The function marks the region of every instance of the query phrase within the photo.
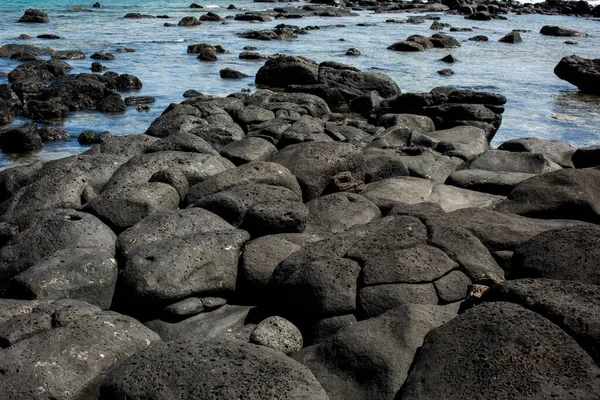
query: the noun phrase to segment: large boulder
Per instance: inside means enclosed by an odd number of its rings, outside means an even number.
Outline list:
[[[5,296],[7,290],[10,286],[10,278],[26,270],[59,250],[86,248],[104,250],[111,254],[115,254],[115,244],[116,236],[110,229],[97,218],[89,214],[70,210],[57,209],[31,214],[31,225],[13,237],[0,251],[0,295]]]
[[[509,140],[501,144],[497,149],[515,152],[521,152],[538,153],[542,154],[551,161],[563,167],[573,167],[573,163],[571,159],[577,149],[570,145],[560,141],[535,138],[522,138]]]
[[[472,126],[460,126],[449,129],[433,131],[424,133],[417,133],[413,132],[410,138],[410,145],[415,146],[426,146],[438,151],[446,155],[459,157],[468,161],[473,158],[478,156],[490,148],[489,146],[486,134],[483,130]]]
[[[120,187],[127,187],[131,185],[138,185],[148,182],[155,173],[167,169],[182,172],[190,184],[193,185],[205,179],[210,176],[234,167],[234,165],[223,157],[217,155],[178,151],[162,151],[158,152],[143,154],[132,158],[120,167],[113,175],[106,185],[105,190]]]
[[[292,230],[292,232],[302,231],[305,227],[302,223],[306,220],[308,212],[302,203],[300,195],[285,187],[260,184],[247,184],[233,187],[202,198],[190,206],[204,208],[220,216],[235,227],[247,226],[253,233],[268,234],[264,230],[276,229],[278,223],[290,222],[294,225],[293,221],[299,222],[303,226],[296,226],[301,230]],[[267,219],[262,218],[262,222],[258,224],[253,219],[261,215]],[[269,232],[272,233],[282,233],[290,231],[285,229],[281,232]],[[303,215],[297,215],[295,211],[300,211]],[[295,220],[299,216],[301,220]]]
[[[328,105],[322,98],[306,93],[288,93],[274,92],[267,90],[259,90],[248,99],[248,105],[255,105],[273,111],[277,117],[287,118],[288,117],[294,120],[298,118],[292,118],[296,113],[300,115],[308,115],[313,117],[320,118],[327,116],[330,112]]]
[[[206,210],[199,208],[188,208],[190,209],[174,210],[150,215],[143,219],[138,223],[121,233],[118,237],[116,243],[118,256],[124,259],[132,253],[135,248],[157,242],[168,238],[184,236],[194,233],[204,233],[220,231],[229,231],[235,228],[218,216]]]
[[[600,395],[600,370],[593,360],[568,334],[545,318],[518,305],[500,302],[478,306],[428,333],[424,340],[423,346],[415,359],[405,384],[397,395],[395,399],[464,399],[475,393],[485,393],[486,397],[518,399],[569,398],[578,399],[595,398]]]
[[[600,165],[600,159],[599,155],[600,151],[600,146],[590,146],[588,147],[578,148],[572,155],[571,159],[572,165],[576,168],[583,168],[596,167]]]
[[[333,88],[337,88],[348,101],[366,92],[375,91],[383,98],[390,98],[398,95],[402,92],[393,79],[386,75],[380,73],[368,72],[363,72],[353,67],[343,64],[331,62],[324,62],[319,65],[318,74],[319,82]]]
[[[546,231],[534,237],[515,250],[511,268],[511,278],[541,278],[577,281],[600,285],[600,272],[596,266],[600,257],[600,250],[597,246],[600,236],[600,229],[595,225],[584,225]]]
[[[592,94],[600,94],[600,59],[587,59],[574,55],[562,58],[555,68],[554,73],[561,79],[565,80],[578,87],[581,92]]]
[[[110,309],[118,274],[117,262],[113,255],[103,249],[83,248],[76,248],[57,251],[46,257],[31,267],[12,278],[12,295],[19,298],[31,298],[43,300],[75,299],[96,305],[103,309]]]
[[[120,232],[134,225],[146,217],[151,214],[177,209],[181,200],[180,195],[174,187],[168,184],[160,182],[149,182],[149,183],[133,185],[112,187],[105,190],[85,205],[84,209],[89,212],[94,214],[103,220],[116,231]]]
[[[83,195],[85,191],[100,192],[106,183],[127,158],[108,154],[99,154],[97,155],[78,155],[50,161],[42,165],[34,164],[33,171],[22,176],[23,169],[14,177],[14,169],[6,170],[5,185],[10,185],[10,191],[3,194],[12,196],[3,206],[4,213],[1,218],[7,221],[19,222],[24,219],[29,220],[32,213],[39,211],[62,208],[79,209],[88,201]]]
[[[457,311],[449,307],[407,304],[389,311],[375,318],[352,324],[338,331],[335,335],[320,343],[304,349],[293,357],[307,366],[319,381],[331,399],[340,399],[355,400],[368,398],[381,400],[393,398],[405,380],[418,347],[422,344],[423,339],[430,330],[452,319]]]
[[[266,139],[258,137],[249,137],[244,139],[232,142],[220,149],[220,154],[232,162],[237,166],[251,162],[258,161],[268,161],[271,157],[277,153],[277,149],[271,142]]]
[[[288,233],[288,234],[269,235],[260,237],[245,244],[240,262],[240,266],[236,290],[243,298],[247,298],[251,304],[259,304],[268,298],[267,290],[270,279],[277,265],[293,253],[299,250],[306,244],[320,240],[322,238],[313,234]]]
[[[428,179],[409,177],[396,177],[366,184],[360,193],[373,202],[383,211],[388,211],[397,203],[417,204],[423,202],[431,202],[438,203],[444,211],[448,212],[463,208],[475,207],[480,208],[489,208],[495,206],[505,197],[463,189],[449,185],[437,184]]]
[[[320,233],[324,234],[341,232],[349,229],[353,226],[369,223],[373,220],[381,217],[381,213],[379,209],[376,205],[359,194],[347,193],[335,193],[314,199],[306,204],[310,212],[310,216],[307,222],[306,233]]]
[[[97,398],[99,388],[106,374],[117,368],[124,360],[160,341],[159,336],[132,318],[112,312],[104,312],[85,303],[60,302],[43,307],[33,305],[32,310],[25,312],[31,314],[44,314],[53,321],[51,328],[19,341],[1,351],[0,368],[3,372],[0,382],[0,391],[6,399],[31,398],[54,398],[58,399],[75,398]]]
[[[451,185],[461,188],[470,190],[483,192],[498,195],[506,196],[513,190],[516,185],[525,180],[535,176],[534,174],[516,172],[494,171],[479,169],[466,169],[456,171],[449,175],[445,183]]]
[[[244,244],[249,238],[248,232],[239,230],[229,230],[204,233],[193,233],[183,236],[169,237],[134,248],[127,258],[121,273],[121,295],[128,300],[127,306],[136,306],[147,312],[148,304],[159,304],[171,303],[193,295],[232,294],[235,288],[238,266],[238,259]]]
[[[307,142],[286,147],[273,157],[272,161],[283,165],[295,175],[302,189],[305,201],[309,201],[322,195],[331,182],[332,178],[341,172],[350,172],[353,178],[364,183],[364,162],[362,152],[352,144],[333,142],[329,143]]]
[[[94,146],[83,154],[109,154],[120,155],[129,159],[144,153],[149,150],[158,139],[147,135],[131,134],[133,135],[114,136]]]
[[[22,23],[48,23],[49,21],[48,15],[44,12],[40,10],[36,9],[27,9],[24,14],[18,21]]]
[[[231,339],[215,339],[206,341],[201,338],[194,338],[189,340],[177,341],[156,345],[151,349],[127,360],[113,373],[107,377],[101,389],[100,399],[106,400],[117,398],[150,398],[162,400],[188,396],[193,392],[195,397],[213,400],[231,398],[258,398],[267,400],[283,398],[294,400],[302,399],[311,400],[326,400],[328,397],[318,382],[306,367],[276,350]],[[238,379],[243,375],[248,379]]]
[[[163,112],[161,116],[154,120],[146,132],[147,135],[161,138],[180,133],[189,133],[193,128],[207,124],[206,120],[203,118],[203,114],[194,106],[186,104],[181,104],[179,105],[172,105]]]
[[[256,84],[279,88],[285,87],[289,85],[298,84],[304,85],[317,83],[318,74],[318,65],[313,61],[303,57],[281,55],[270,59],[258,70],[255,80]]]
[[[150,136],[142,135],[134,135],[154,139],[144,150],[143,153],[154,153],[166,151],[175,151],[196,153],[213,155],[217,155],[219,153],[207,141],[191,133],[181,132],[159,139],[157,139]]]
[[[191,187],[187,197],[187,203],[192,204],[204,197],[238,186],[250,184],[261,184],[284,187],[289,189],[299,195],[303,194],[296,178],[290,171],[281,164],[269,162],[257,161],[224,171],[206,178],[201,182]]]
[[[589,225],[579,221],[528,218],[520,215],[503,213],[487,209],[475,208],[465,208],[434,217],[435,220],[462,227],[470,232],[476,237],[491,251],[513,251],[523,244],[537,235],[550,230],[585,225]]]
[[[600,327],[598,323],[600,319],[600,286],[581,282],[544,279],[520,279],[512,281],[507,281],[492,287],[483,294],[482,300],[489,302],[498,301],[516,303],[547,318],[560,327],[576,340],[580,346],[586,350],[598,364],[600,360]]]
[[[548,36],[571,37],[576,36],[578,37],[587,36],[587,34],[583,32],[576,31],[565,27],[545,25],[540,29],[540,34]]]
[[[520,214],[528,217],[554,219],[570,219],[581,220],[595,223],[600,222],[600,171],[595,169],[564,169],[540,175],[521,182],[512,190],[506,199],[496,206],[496,211]]]
[[[479,156],[469,164],[469,168],[492,171],[499,171],[519,173],[542,174],[562,169],[562,167],[548,159],[547,157],[540,153],[518,152],[513,152],[501,150],[488,150]]]
[[[399,176],[409,176],[409,171],[401,155],[394,149],[383,149],[372,147],[368,147],[363,150],[363,154],[365,161],[365,183],[376,182],[387,178],[391,178]]]
[[[504,280],[504,272],[497,263],[479,239],[478,239],[467,230],[448,222],[440,220],[428,220],[426,223],[429,233],[428,240],[428,244],[436,247],[445,252],[447,256],[460,265],[462,270],[474,283],[492,283]]]

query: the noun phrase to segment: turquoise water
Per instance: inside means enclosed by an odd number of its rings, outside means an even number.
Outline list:
[[[552,70],[562,57],[573,54],[597,59],[600,34],[600,22],[581,18],[531,15],[527,16],[508,15],[509,21],[469,21],[460,16],[441,15],[441,21],[456,27],[478,27],[471,32],[451,32],[462,44],[462,48],[447,50],[430,50],[419,53],[402,53],[386,50],[387,45],[413,34],[431,35],[436,32],[429,29],[430,21],[423,24],[385,24],[386,19],[406,19],[410,14],[375,14],[358,10],[359,17],[329,18],[308,18],[257,23],[232,21],[207,23],[197,27],[163,27],[164,22],[177,23],[183,16],[194,15],[198,17],[210,10],[224,17],[241,13],[226,7],[233,2],[239,9],[260,10],[287,6],[298,7],[306,3],[254,3],[250,1],[195,1],[210,9],[189,9],[191,1],[102,1],[104,8],[92,10],[93,1],[39,0],[2,0],[0,4],[0,44],[21,43],[51,47],[57,50],[81,50],[88,56],[97,51],[114,52],[117,47],[133,47],[136,53],[115,53],[116,60],[101,62],[113,71],[137,75],[144,84],[143,89],[122,95],[149,95],[158,98],[149,112],[139,112],[130,107],[125,114],[109,115],[91,111],[73,113],[63,125],[74,138],[68,141],[46,144],[42,151],[24,157],[0,153],[0,168],[38,159],[47,160],[79,153],[88,148],[77,143],[76,136],[86,129],[109,130],[114,135],[143,133],[149,125],[170,103],[183,101],[183,91],[194,89],[207,94],[224,95],[246,89],[254,90],[253,77],[263,62],[239,60],[238,56],[244,46],[253,45],[263,54],[284,53],[309,57],[319,62],[329,60],[350,64],[364,70],[389,74],[405,92],[428,91],[436,86],[443,85],[502,93],[508,98],[504,120],[493,144],[520,137],[536,137],[561,140],[578,147],[600,144],[600,97],[580,95],[573,86],[557,78]],[[266,42],[241,39],[236,34],[247,30],[270,29],[281,22],[301,26],[342,24],[346,27],[311,31],[290,42],[275,41]],[[590,37],[575,39],[580,43],[575,46],[563,44],[565,39],[540,36],[539,31],[543,25],[559,25],[586,32]],[[221,44],[228,52],[212,63],[200,62],[186,51],[188,44],[202,43]],[[20,24],[16,22],[27,8],[40,8],[49,14],[50,24]],[[504,44],[496,41],[513,29],[525,29],[522,44]],[[242,71],[252,77],[234,81],[220,79],[219,70],[227,67]],[[127,20],[121,17],[130,12],[170,16],[170,20],[158,19]],[[59,34],[60,40],[14,40],[22,33],[34,36],[45,33]],[[92,59],[68,61],[74,67],[72,73],[89,72]],[[9,72],[20,63],[0,58],[0,72]],[[460,61],[450,66],[438,60],[450,52]],[[483,43],[468,41],[469,37],[481,34],[488,36],[491,42]],[[357,47],[363,53],[358,58],[343,55],[349,47]],[[455,71],[455,76],[439,76],[436,71],[449,66]],[[72,6],[92,9],[91,13],[71,13]],[[376,23],[375,27],[358,27],[361,22]],[[27,121],[18,118],[14,126]],[[0,78],[0,83],[7,83],[6,78]]]

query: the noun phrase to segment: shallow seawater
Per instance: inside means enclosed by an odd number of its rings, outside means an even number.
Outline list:
[[[94,1],[42,0],[3,0],[0,4],[0,44],[19,43],[50,47],[56,50],[81,50],[88,56],[97,51],[113,52],[117,60],[101,62],[114,72],[137,75],[145,85],[140,91],[122,92],[124,96],[151,95],[157,99],[148,112],[139,112],[131,106],[125,114],[109,115],[93,111],[72,113],[63,126],[74,137],[68,141],[45,144],[42,151],[24,156],[0,153],[0,169],[38,159],[49,160],[83,152],[88,148],[77,143],[76,137],[84,130],[108,130],[114,135],[144,133],[150,124],[170,103],[183,101],[183,91],[194,89],[206,94],[225,95],[245,89],[255,90],[253,77],[264,61],[247,61],[237,58],[244,46],[255,46],[262,55],[281,53],[306,56],[318,62],[330,60],[352,65],[363,70],[389,74],[405,92],[428,91],[440,85],[501,93],[508,98],[503,123],[492,144],[497,145],[508,139],[530,137],[561,140],[578,147],[600,144],[600,97],[579,94],[575,87],[555,77],[553,69],[562,57],[574,54],[588,58],[597,58],[600,41],[600,21],[574,17],[530,15],[526,16],[508,15],[508,21],[469,21],[460,16],[440,14],[442,22],[458,27],[473,28],[473,32],[451,32],[463,45],[456,49],[436,49],[418,53],[389,52],[385,47],[412,34],[432,35],[431,20],[419,25],[384,23],[388,19],[406,19],[410,14],[376,14],[360,11],[358,17],[276,20],[264,23],[252,23],[229,20],[225,23],[211,22],[195,27],[164,27],[165,22],[177,23],[184,16],[193,15],[198,17],[208,11],[216,12],[223,17],[232,16],[243,11],[225,9],[233,2],[239,9],[260,10],[289,6],[296,7],[306,3],[258,3],[228,0],[198,1],[206,9],[189,9],[191,1],[168,1],[112,0],[100,1],[105,8],[91,9]],[[235,34],[249,30],[268,29],[282,23],[304,26],[345,25],[341,27],[313,30],[293,41],[256,41],[240,38]],[[220,44],[228,51],[215,62],[201,62],[186,53],[187,46],[196,43]],[[576,38],[578,45],[565,45],[566,39],[542,36],[539,31],[543,25],[559,25],[586,32],[588,37]],[[16,22],[27,8],[37,8],[49,13],[50,24],[21,24]],[[513,29],[524,29],[522,44],[502,44],[497,40]],[[219,70],[228,67],[238,70],[251,76],[241,80],[224,80],[219,77]],[[61,40],[15,40],[22,32],[32,36],[47,33],[58,34]],[[93,59],[70,60],[74,73],[89,72]],[[170,19],[122,19],[129,12],[157,15],[170,15]],[[20,63],[0,58],[0,72],[9,72]],[[451,53],[459,61],[449,66],[438,59]],[[487,35],[491,41],[482,43],[466,40],[474,35]],[[363,54],[358,57],[344,56],[349,47],[358,48]],[[448,66],[456,72],[451,76],[439,76],[437,71]],[[135,53],[114,53],[117,47],[135,48]],[[84,7],[94,10],[89,13],[71,12],[71,7]],[[356,26],[365,22],[377,24],[372,27]],[[18,118],[14,126],[28,121]],[[0,83],[7,83],[7,78],[0,78]]]

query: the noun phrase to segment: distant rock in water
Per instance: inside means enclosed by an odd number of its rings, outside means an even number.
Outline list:
[[[21,53],[29,53],[35,55],[52,55],[54,52],[54,50],[50,48],[42,48],[30,45],[14,44],[7,44],[0,47],[0,58],[11,58],[14,54]]]
[[[448,68],[440,70],[438,72],[439,75],[447,76],[455,74],[454,73],[454,71],[452,69]]]
[[[217,47],[204,43],[196,44],[188,46],[187,53],[192,54],[198,54],[198,59],[202,61],[217,61],[217,52],[225,52],[223,51],[218,51]],[[221,46],[218,47],[223,50]]]
[[[53,34],[42,34],[37,36],[38,39],[47,39],[54,40],[61,39],[61,37],[57,35]]]
[[[92,59],[103,60],[115,60],[115,56],[111,53],[96,52],[96,53],[89,57]]]
[[[58,51],[53,53],[51,58],[56,59],[85,59],[86,57],[84,53],[80,51],[70,51],[66,50],[68,51]]]
[[[208,13],[203,15],[198,19],[201,21],[217,22],[223,20],[223,18],[219,16],[219,15],[212,12],[208,12]]]
[[[562,58],[554,70],[554,73],[561,79],[565,80],[579,88],[579,90],[585,93],[600,95],[600,59],[587,59],[574,55]]]
[[[437,48],[454,48],[461,47],[460,43],[454,38],[448,35],[438,33],[430,37],[426,37],[421,35],[415,35],[409,36],[406,40],[397,42],[388,47],[389,50],[400,51],[422,51],[426,49]]]
[[[129,19],[140,19],[151,18],[155,18],[155,17],[151,15],[147,15],[138,13],[128,13],[122,18]]]
[[[243,33],[239,34],[240,37],[248,39],[261,40],[267,41],[274,40],[292,40],[297,38],[292,29],[288,27],[283,27],[281,28],[276,28],[272,30],[250,31]]]
[[[396,51],[409,52],[415,52],[424,51],[424,46],[416,42],[405,40],[407,41],[400,41],[393,44],[388,47],[387,49]]]
[[[551,26],[547,25],[541,28],[540,34],[549,36],[570,37],[583,37],[588,36],[586,33],[577,31],[562,27],[558,26]]]
[[[101,72],[106,69],[108,68],[98,62],[93,62],[91,66],[91,70],[94,72]]]
[[[48,15],[42,11],[37,9],[28,9],[24,14],[19,20],[18,22],[25,23],[48,23],[49,21]]]
[[[243,73],[229,68],[226,68],[219,71],[221,79],[238,79],[247,77],[249,76]]]
[[[488,21],[492,19],[492,14],[491,16],[489,12],[481,11],[466,16],[465,19],[475,20],[480,21]]]
[[[357,56],[361,55],[361,53],[358,49],[354,48],[350,48],[345,54],[345,55],[350,56]]]
[[[479,35],[472,37],[467,40],[481,42],[485,42],[489,41],[488,37],[484,35]]]
[[[255,52],[249,52],[245,51],[240,53],[239,56],[240,59],[251,60],[264,60],[268,58],[268,57]]]
[[[523,41],[519,32],[513,31],[504,36],[503,38],[499,39],[499,42],[508,43],[520,43]]]
[[[192,16],[188,16],[183,18],[179,21],[178,26],[185,26],[185,27],[201,25],[203,23],[197,19],[198,18]]]

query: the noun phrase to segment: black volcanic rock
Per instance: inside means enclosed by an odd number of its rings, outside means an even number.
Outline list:
[[[547,25],[542,27],[540,33],[543,35],[551,36],[568,37],[581,37],[588,35],[585,33],[558,26],[551,26]]]
[[[220,77],[223,79],[239,79],[244,78],[249,76],[243,73],[229,68],[226,68],[219,71]]]
[[[561,79],[565,80],[578,87],[580,91],[586,93],[600,95],[600,59],[587,59],[574,55],[562,58],[555,68],[554,73]]]
[[[38,126],[34,123],[28,123],[21,127],[10,130],[0,134],[0,147],[4,152],[11,153],[23,153],[38,150],[42,148],[42,139],[38,132]]]
[[[399,400],[428,399],[440,399],[455,400],[468,398],[472,393],[484,393],[490,398],[524,399],[563,398],[591,399],[600,396],[600,370],[593,360],[568,334],[545,318],[518,305],[501,302],[480,305],[457,317],[448,323],[429,332],[402,388],[395,398]]]
[[[28,9],[24,14],[19,20],[18,22],[25,23],[48,23],[49,21],[48,15],[42,11],[37,9]]]
[[[142,353],[126,361],[112,374],[108,376],[100,391],[100,399],[128,398],[133,397],[163,399],[188,395],[192,393],[199,398],[214,399],[240,398],[274,400],[279,398],[296,399],[327,400],[327,396],[319,383],[306,367],[290,358],[283,353],[267,347],[246,343],[235,339],[217,338],[207,341],[202,336],[193,338],[164,343],[153,347],[150,351]],[[248,381],[240,380],[238,376],[248,376]]]

